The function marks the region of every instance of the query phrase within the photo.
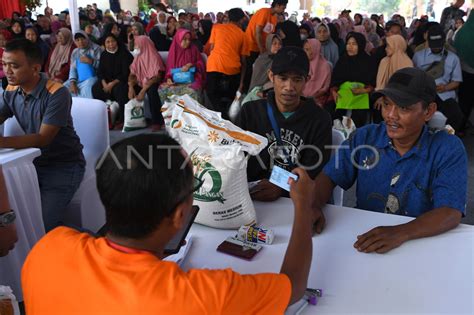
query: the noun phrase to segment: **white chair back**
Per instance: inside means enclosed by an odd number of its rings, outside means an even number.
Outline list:
[[[337,206],[342,206],[343,204],[343,199],[344,191],[341,187],[337,186],[336,186],[333,191],[333,204]],[[333,128],[332,131],[332,142],[333,146],[340,146],[345,139],[345,137],[344,133],[338,130]],[[335,153],[335,151],[338,148],[334,148],[331,154],[332,157]]]
[[[15,116],[12,117],[7,119],[4,123],[4,127],[3,134],[5,137],[12,136],[20,136],[25,134],[25,133],[19,124]]]

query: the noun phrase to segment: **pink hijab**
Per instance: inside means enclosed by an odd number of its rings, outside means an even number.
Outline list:
[[[310,61],[309,80],[307,81],[302,94],[306,97],[311,97],[315,96],[318,92],[323,91],[328,91],[329,89],[331,78],[331,66],[321,53],[321,45],[318,39],[308,39],[307,42],[310,46],[312,50],[312,58]],[[325,97],[319,97],[316,101],[320,106],[324,105],[324,101]]]
[[[371,55],[371,52],[374,48],[373,44],[369,41],[368,36],[368,35],[364,26],[362,25],[358,25],[354,27],[354,32],[360,33],[365,36],[366,41],[366,45],[365,50],[367,54]]]
[[[134,40],[135,46],[140,49],[140,53],[133,61],[130,67],[131,72],[136,76],[139,83],[142,87],[151,79],[159,74],[160,71],[165,71],[166,68],[159,53],[157,52],[153,43],[149,37],[144,35],[136,36]]]
[[[195,44],[191,43],[187,49],[182,48],[181,43],[186,35],[191,34],[189,30],[181,28],[182,29],[178,29],[173,39],[168,55],[167,64],[166,79],[172,77],[171,70],[175,68],[180,68],[184,66],[189,63],[196,67],[195,80],[191,86],[191,88],[196,89],[201,89],[204,85],[206,69],[203,59],[199,50]]]

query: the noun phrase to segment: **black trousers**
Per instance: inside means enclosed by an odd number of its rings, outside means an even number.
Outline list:
[[[464,115],[463,128],[465,128],[468,121],[471,115],[474,105],[474,74],[463,71],[462,74],[463,78],[463,82],[461,82],[458,93],[459,99],[459,104],[460,108]]]
[[[92,88],[92,94],[95,99],[99,99],[103,101],[110,100],[115,101],[119,104],[120,108],[118,119],[119,121],[123,121],[124,105],[129,101],[128,94],[128,83],[120,82],[113,87],[111,93],[106,93],[103,89],[101,81],[97,81]]]
[[[240,83],[240,74],[232,75],[228,75],[218,72],[207,72],[207,79],[206,92],[214,110],[222,113],[222,117],[226,119],[228,118],[228,111],[229,107],[232,102],[239,87]]]
[[[253,71],[253,65],[258,57],[259,56],[259,52],[251,52],[249,56],[246,59],[246,71],[244,81],[244,93],[248,93],[248,89],[249,89]]]
[[[164,125],[164,120],[162,115],[161,112],[162,103],[159,96],[158,91],[159,83],[155,83],[148,89],[146,93],[148,97],[152,119],[152,124]],[[137,85],[136,84],[134,88],[135,90],[136,95],[137,94],[141,91],[141,87]]]
[[[460,131],[463,129],[465,121],[465,117],[458,103],[455,99],[451,98],[444,101],[442,101],[437,95],[436,102],[438,106],[438,111],[444,114],[447,118],[447,124],[451,125],[456,131]]]

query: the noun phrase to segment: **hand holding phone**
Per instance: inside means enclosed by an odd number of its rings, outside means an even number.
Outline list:
[[[182,245],[185,244],[185,239],[188,233],[190,228],[194,222],[195,218],[196,217],[199,210],[199,206],[192,206],[192,208],[191,212],[186,219],[186,221],[181,230],[177,233],[175,235],[172,240],[169,241],[164,250],[164,254],[168,255],[175,254],[179,251]]]

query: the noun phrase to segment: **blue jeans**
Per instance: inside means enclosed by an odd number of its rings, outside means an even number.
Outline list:
[[[42,166],[36,166],[41,196],[42,212],[46,233],[61,224],[64,211],[70,202],[81,183],[85,172],[85,167],[77,164],[68,164],[68,165]]]

